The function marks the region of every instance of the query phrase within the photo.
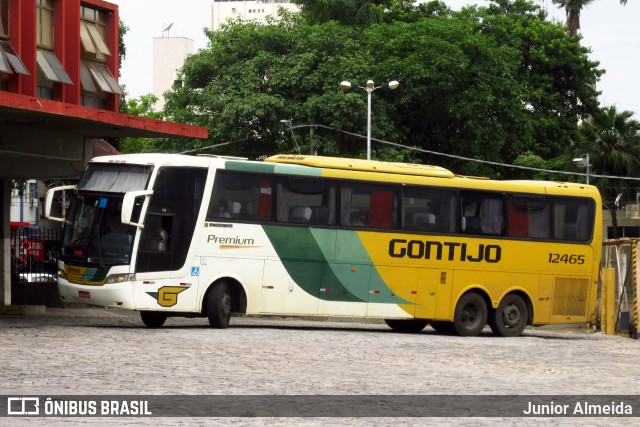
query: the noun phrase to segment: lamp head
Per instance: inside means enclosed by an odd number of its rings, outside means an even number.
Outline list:
[[[394,80],[395,81],[390,81],[388,84],[389,89],[394,90],[398,88],[399,84],[399,82]]]
[[[352,88],[352,84],[350,82],[346,81],[342,81],[340,84],[340,88],[344,91],[347,91],[351,89]]]
[[[574,158],[573,161],[574,165],[581,168],[585,168],[589,166],[589,163],[587,159],[582,157],[580,158]]]
[[[373,80],[368,80],[366,83],[366,88],[369,89],[374,89],[374,85],[375,87]]]

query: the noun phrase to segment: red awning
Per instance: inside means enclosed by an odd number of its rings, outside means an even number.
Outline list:
[[[110,155],[116,155],[121,153],[117,150],[110,144],[106,141],[102,139],[93,139],[93,157],[105,156]]]

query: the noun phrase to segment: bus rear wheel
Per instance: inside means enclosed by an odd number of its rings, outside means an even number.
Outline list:
[[[141,317],[144,324],[148,327],[153,328],[157,328],[162,327],[166,320],[168,316],[162,312],[144,311],[140,311]]]
[[[489,325],[494,335],[502,337],[512,337],[519,336],[527,325],[528,319],[528,307],[522,297],[516,294],[509,294],[503,298],[496,310],[492,312],[489,318]]]
[[[392,329],[397,332],[410,333],[417,333],[424,329],[427,325],[427,320],[409,319],[405,320],[397,319],[385,319],[385,323]]]
[[[476,336],[480,334],[487,322],[488,315],[488,311],[486,303],[482,296],[474,292],[469,292],[461,297],[457,303],[454,315],[454,326],[457,333],[462,336]]]
[[[228,285],[225,281],[220,283],[215,284],[208,295],[207,302],[207,313],[210,326],[223,329],[228,327],[230,322],[232,307],[232,296]]]

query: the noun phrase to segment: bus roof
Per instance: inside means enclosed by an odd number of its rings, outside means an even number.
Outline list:
[[[267,162],[295,164],[322,168],[386,173],[435,177],[453,178],[454,174],[450,171],[441,167],[428,165],[393,162],[386,162],[360,159],[342,158],[308,155],[274,155],[264,160]]]

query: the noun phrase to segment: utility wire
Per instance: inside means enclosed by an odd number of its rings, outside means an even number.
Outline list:
[[[414,151],[466,161],[480,163],[495,166],[549,173],[586,177],[587,173],[552,170],[547,169],[516,165],[471,158],[463,156],[448,154],[406,145],[371,137],[371,140],[385,144]],[[293,133],[294,129],[313,127],[316,128],[322,128],[342,133],[360,138],[366,139],[367,136],[319,124],[302,124],[300,125],[289,125],[296,147],[300,153],[300,149]],[[259,136],[253,136],[245,138],[207,146],[196,149],[181,152],[178,154],[187,154],[228,145],[253,139],[259,138]],[[640,177],[627,177],[593,174],[589,173],[589,178],[603,178],[625,180],[636,181],[640,181]]]
[[[551,170],[526,166],[514,165],[460,156],[413,147],[376,138],[373,137],[370,139],[381,143],[415,151],[462,160],[496,166],[535,171],[578,176],[587,176],[587,173],[574,172]],[[299,128],[314,127],[318,127],[332,130],[361,138],[366,138],[366,136],[359,134],[346,131],[319,124],[304,124],[292,126],[292,129]],[[589,178],[603,178],[627,180],[640,181],[640,177],[625,177],[593,174],[589,173]]]

